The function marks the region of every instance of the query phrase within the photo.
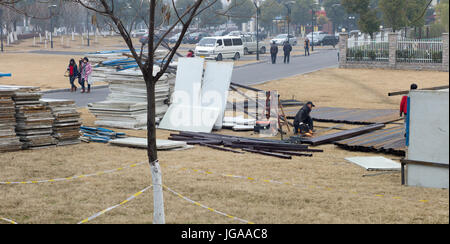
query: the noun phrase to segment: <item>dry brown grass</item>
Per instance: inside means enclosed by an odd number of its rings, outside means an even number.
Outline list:
[[[449,223],[449,190],[400,186],[400,174],[392,174],[370,177],[362,177],[367,171],[344,160],[347,156],[369,156],[373,153],[350,152],[339,149],[331,145],[323,145],[324,153],[315,153],[313,158],[294,157],[291,161],[254,154],[233,154],[199,146],[185,151],[158,151],[162,166],[164,184],[190,198],[215,209],[257,223]],[[105,208],[118,203],[150,184],[151,178],[148,165],[137,167],[110,174],[63,182],[34,185],[13,185],[1,186],[0,205],[0,216],[10,218],[22,223],[75,223]],[[111,169],[137,162],[146,160],[146,150],[117,147],[101,144],[92,143],[34,151],[24,151],[0,154],[0,181],[39,179],[62,177]],[[289,97],[294,93],[298,99],[308,98],[322,105],[331,105],[330,99],[336,99],[336,106],[356,104],[366,107],[380,107],[382,94],[408,86],[411,81],[404,79],[401,85],[392,71],[394,83],[389,89],[375,82],[366,84],[369,88],[361,88],[360,82],[348,81],[359,77],[348,70],[330,69],[292,79],[285,79],[285,83],[271,82],[259,87],[279,87],[280,93]],[[240,223],[189,203],[166,191],[164,191],[166,217],[167,223]],[[150,190],[132,201],[92,221],[92,223],[152,223],[152,194]],[[298,184],[306,187],[270,183],[254,180],[229,178],[214,174],[207,174],[178,170],[183,167],[208,171],[219,174],[230,174],[252,177],[258,179],[269,179]],[[423,78],[421,86],[430,85],[446,73],[413,72],[410,77]],[[327,90],[332,82],[347,84],[345,92],[319,92],[320,88]],[[86,109],[82,109],[84,124],[93,125],[94,118]],[[170,132],[157,129],[157,137],[166,139]],[[251,136],[250,132],[240,133],[223,130],[219,133]],[[131,135],[145,137],[145,131],[125,131]],[[349,74],[346,79],[327,74]],[[386,103],[385,107],[394,106],[395,100]],[[352,70],[358,74],[376,72]],[[378,80],[389,77],[379,73]],[[358,91],[366,91],[363,95],[357,96]],[[381,100],[372,105],[373,98]],[[304,91],[305,86],[314,90]],[[319,123],[324,126],[329,124]]]

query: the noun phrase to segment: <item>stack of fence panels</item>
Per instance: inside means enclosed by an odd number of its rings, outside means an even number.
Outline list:
[[[15,128],[16,124],[15,111],[15,105],[12,97],[14,93],[14,89],[6,89],[0,87],[0,152],[13,151],[19,150],[22,148],[22,144],[19,139],[16,135]]]
[[[54,120],[53,125],[53,136],[57,141],[57,145],[60,146],[71,145],[80,143],[80,130],[81,122],[80,113],[77,112],[75,103],[73,100],[55,99],[41,99],[41,103],[49,107],[53,116]]]
[[[56,142],[52,135],[53,130],[52,129],[54,119],[49,108],[47,106],[40,103],[41,93],[32,88],[23,87],[16,90],[13,96],[13,100],[15,101],[16,117],[17,124],[16,128],[16,132],[23,144],[23,149],[34,149],[54,146]]]
[[[99,81],[108,82],[110,91],[106,100],[101,102],[88,104],[90,112],[96,116],[97,120],[95,124],[99,126],[130,129],[145,129],[147,121],[147,90],[146,85],[140,70],[136,68],[117,71],[115,67],[108,66],[106,67],[95,67],[92,77],[93,81]],[[157,123],[161,119],[167,110],[170,99],[170,86],[171,80],[174,80],[175,75],[168,73],[164,73],[155,86],[156,118]],[[155,74],[159,71],[159,67],[155,66]]]

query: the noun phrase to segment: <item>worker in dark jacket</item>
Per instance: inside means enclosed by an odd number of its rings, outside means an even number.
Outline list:
[[[77,88],[75,84],[74,83],[75,80],[78,76],[78,70],[77,65],[74,59],[71,59],[68,66],[67,70],[69,78],[69,80],[71,87],[71,92],[75,92]]]
[[[288,42],[290,41],[286,41],[284,44],[283,48],[284,54],[284,61],[285,65],[287,62],[289,65],[290,59],[290,52],[292,51],[292,47],[290,43]]]
[[[311,102],[307,102],[298,112],[295,117],[294,122],[294,134],[302,134],[311,137],[313,133],[313,121],[310,115],[310,113],[315,105]]]
[[[278,51],[278,47],[275,42],[274,40],[273,43],[271,45],[270,51],[272,64],[275,64],[276,62],[277,55]]]

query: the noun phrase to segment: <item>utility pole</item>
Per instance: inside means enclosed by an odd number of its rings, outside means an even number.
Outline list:
[[[57,5],[52,5],[48,6],[50,13],[50,25],[51,23],[50,32],[50,37],[51,47],[53,50],[53,13],[54,15],[53,9],[57,7]]]
[[[255,6],[256,10],[256,50],[256,60],[260,61],[259,54],[260,53],[259,46],[259,22],[258,24],[259,19],[260,9],[259,5],[259,1],[255,0],[253,2]]]
[[[312,28],[311,35],[311,50],[313,53],[314,49],[314,18],[315,12],[313,7],[311,10],[312,15],[311,13],[312,17],[311,28]]]
[[[89,30],[89,11],[86,7],[86,21],[87,37],[87,46],[90,46]]]
[[[4,52],[3,43],[3,26],[2,17],[3,11],[4,10],[0,9],[0,42],[1,42],[0,46],[1,46],[0,48],[1,52]]]
[[[290,39],[289,36],[290,30],[289,32],[290,19],[291,9],[289,5],[290,4],[295,4],[295,2],[294,1],[291,1],[284,3],[284,5],[287,9],[287,19],[286,17],[287,21],[287,40],[289,43]]]

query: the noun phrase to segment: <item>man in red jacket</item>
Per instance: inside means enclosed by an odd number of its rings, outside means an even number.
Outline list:
[[[408,106],[407,101],[408,96],[403,96],[400,104],[400,117],[404,116],[402,115],[404,114],[406,115],[408,110]],[[410,90],[415,90],[419,87],[417,85],[413,83],[412,85],[411,83]]]

